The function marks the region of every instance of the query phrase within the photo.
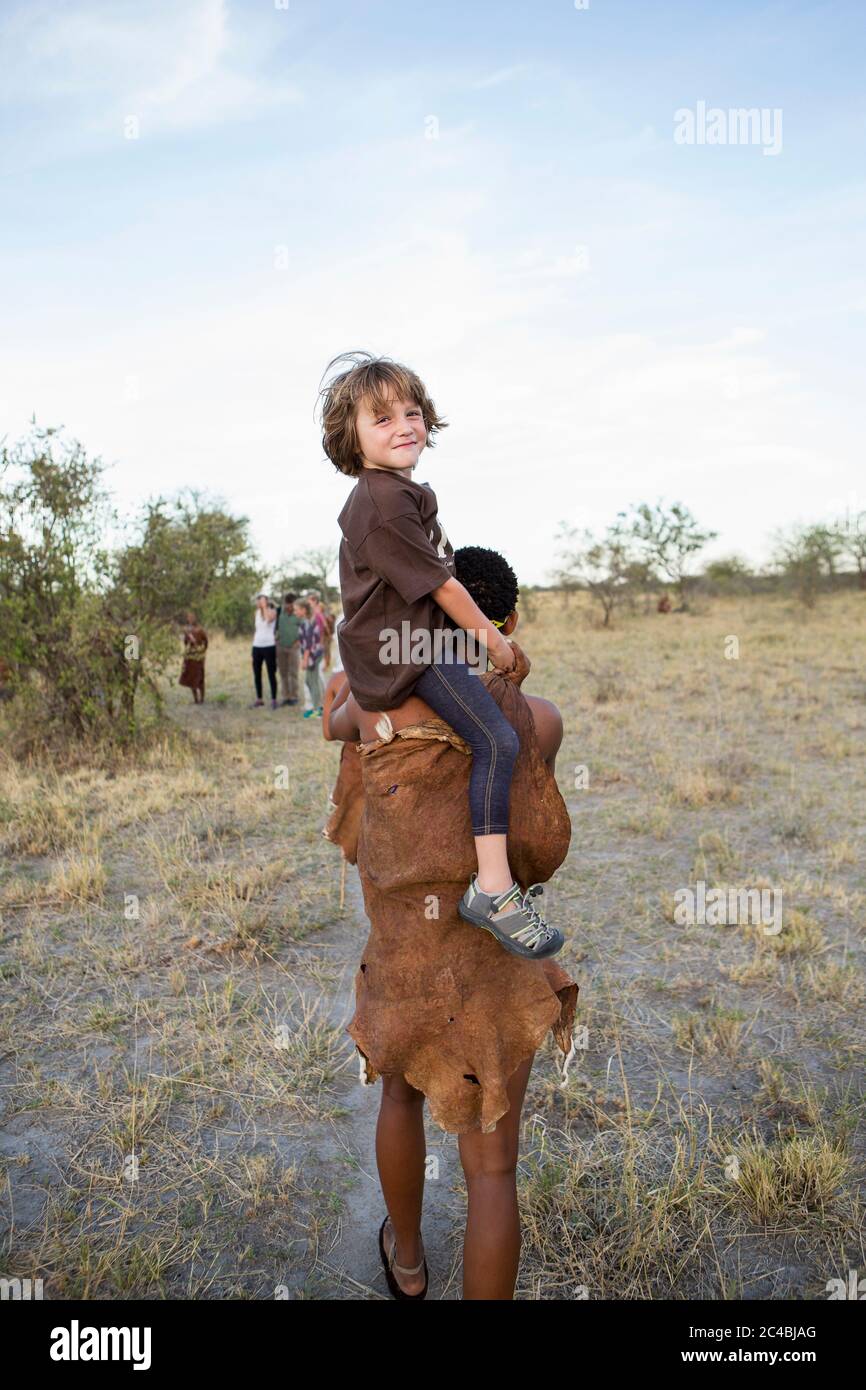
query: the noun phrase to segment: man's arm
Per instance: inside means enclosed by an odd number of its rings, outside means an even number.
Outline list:
[[[444,560],[434,549],[422,525],[414,503],[411,511],[392,518],[370,532],[359,545],[359,554],[370,570],[393,587],[407,605],[428,594],[458,626],[473,633],[485,643],[490,659],[498,669],[507,671],[513,669],[514,659],[508,642],[485,616],[465,588],[450,572]]]
[[[322,729],[324,738],[329,741],[358,741],[360,737],[354,700],[352,699],[348,678],[343,671],[335,673],[330,677],[323,698],[323,710]]]
[[[511,670],[515,663],[515,656],[510,644],[496,627],[487,619],[464,586],[452,576],[442,585],[431,592],[431,597],[459,627],[473,632],[480,641],[482,632],[486,640],[488,653],[491,661],[499,670]]]
[[[561,746],[563,735],[563,721],[558,707],[550,701],[542,697],[534,696],[525,696],[534,720],[539,749],[551,773],[555,773],[556,756]]]

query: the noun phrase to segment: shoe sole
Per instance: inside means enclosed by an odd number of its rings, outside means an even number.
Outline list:
[[[561,935],[558,944],[554,943],[551,947],[536,951],[512,940],[511,938],[501,933],[489,920],[471,912],[461,900],[458,904],[458,912],[462,919],[471,924],[487,931],[507,950],[523,959],[537,960],[548,958],[558,953],[565,944],[565,939]]]

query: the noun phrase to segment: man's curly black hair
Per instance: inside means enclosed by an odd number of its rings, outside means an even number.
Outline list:
[[[494,550],[476,546],[466,546],[455,551],[454,556],[457,579],[467,590],[486,617],[491,620],[504,621],[517,605],[519,590],[515,573],[503,556]]]

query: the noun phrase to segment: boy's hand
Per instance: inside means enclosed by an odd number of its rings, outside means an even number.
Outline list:
[[[515,653],[508,639],[502,637],[500,644],[494,649],[488,649],[489,659],[496,669],[505,672],[513,670],[516,660]]]

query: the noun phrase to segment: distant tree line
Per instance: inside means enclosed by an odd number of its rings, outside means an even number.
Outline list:
[[[329,579],[337,560],[336,547],[310,550],[269,572],[251,546],[248,521],[194,490],[149,500],[136,518],[121,526],[103,481],[104,465],[58,429],[38,427],[34,419],[28,435],[14,446],[0,448],[0,696],[14,699],[25,724],[43,734],[126,743],[162,713],[159,677],[179,658],[179,626],[192,611],[204,625],[232,636],[251,633],[253,596],[263,588],[274,596],[316,588],[327,603],[340,598]],[[766,571],[754,572],[738,556],[716,559],[698,570],[697,557],[716,532],[702,528],[683,503],[659,503],[622,511],[600,537],[561,523],[553,585],[566,594],[585,589],[598,604],[603,624],[609,627],[619,607],[649,609],[656,594],[662,603],[687,612],[697,593],[736,593],[783,585],[810,607],[826,589],[854,581],[866,591],[866,513],[828,526],[799,526],[777,534],[773,561]],[[532,617],[532,590],[524,589],[521,604]]]
[[[775,532],[772,559],[765,568],[754,570],[738,555],[718,558],[697,569],[696,558],[717,532],[703,529],[681,501],[665,506],[661,500],[653,506],[642,502],[618,514],[602,535],[561,522],[556,536],[558,563],[551,573],[553,587],[567,594],[578,589],[588,592],[599,607],[603,627],[610,625],[618,608],[635,611],[640,601],[648,612],[652,594],[672,594],[679,612],[689,611],[696,594],[725,595],[770,591],[791,592],[805,607],[813,607],[820,593],[854,585],[866,592],[866,511],[825,524],[799,525]]]

